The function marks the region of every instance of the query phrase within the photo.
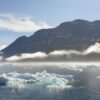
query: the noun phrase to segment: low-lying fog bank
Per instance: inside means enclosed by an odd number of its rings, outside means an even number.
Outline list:
[[[2,56],[0,56],[0,61],[9,61],[14,62],[18,61],[16,62],[20,61],[18,62],[23,61],[30,61],[28,62],[33,61],[65,61],[69,62],[68,61],[80,62],[84,61],[82,62],[87,61],[85,62],[92,61],[100,61],[100,43],[95,43],[95,44],[90,46],[90,47],[83,51],[69,50],[56,50],[49,53],[48,54],[44,52],[38,51],[40,52],[30,53],[23,53],[18,55],[14,55],[10,57],[6,58],[5,58]]]

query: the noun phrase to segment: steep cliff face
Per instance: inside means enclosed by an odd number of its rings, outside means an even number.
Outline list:
[[[80,19],[72,21],[68,22],[65,22],[61,24],[55,28],[49,29],[42,29],[36,32],[31,36],[29,37],[23,36],[17,39],[11,44],[9,46],[2,50],[4,56],[8,57],[9,56],[16,55],[14,54],[28,53],[40,51],[46,52],[46,53],[50,52],[54,50],[60,50],[64,49],[69,50],[83,50],[87,48],[91,45],[97,42],[100,42],[100,22],[99,20],[91,22],[85,20],[81,20]]]

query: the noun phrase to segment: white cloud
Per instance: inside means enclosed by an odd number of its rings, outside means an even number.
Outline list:
[[[19,56],[15,55],[5,59],[8,61],[18,61],[26,59],[42,59],[50,57],[58,57],[59,56],[60,57],[64,55],[68,57],[69,57],[73,54],[77,55],[81,55],[83,53],[73,50],[67,50],[69,51],[65,50],[59,50],[57,51],[58,50],[51,52],[48,54],[47,54],[43,52],[29,53],[24,53],[20,55],[22,56]]]
[[[42,21],[35,23],[37,22],[32,21],[32,18],[30,17],[21,17],[15,16],[11,14],[0,14],[0,29],[5,29],[10,30],[16,32],[34,32],[40,29],[48,28],[52,27],[45,22],[40,22]]]
[[[23,54],[20,56],[24,59],[31,58],[43,58],[47,57],[47,54],[43,52],[35,52],[37,53],[33,53],[29,54],[30,53]]]
[[[6,45],[1,45],[0,47],[0,51],[8,46]]]
[[[94,52],[96,53],[100,53],[100,43],[96,42],[98,43],[94,43],[96,44],[90,46],[85,52],[86,54]]]
[[[8,58],[5,59],[8,61],[18,61],[22,59],[21,57],[14,55],[16,56],[12,56]]]
[[[56,50],[54,51],[49,53],[49,55],[54,56],[58,56],[56,55],[61,56],[66,55],[77,54],[81,54],[81,52],[74,50]]]
[[[42,59],[47,57],[48,55],[46,53],[42,52],[38,52],[34,53],[24,53],[20,55],[22,56],[17,56],[15,55],[10,57],[5,60],[10,61],[19,61],[20,60],[34,58],[32,59],[37,58],[41,58]]]

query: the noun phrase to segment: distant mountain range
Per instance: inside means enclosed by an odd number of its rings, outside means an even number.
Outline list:
[[[84,20],[79,19],[77,20],[71,21],[62,23],[58,26],[54,28],[46,29],[42,29],[34,33],[32,36],[28,37],[24,36],[20,37],[14,41],[14,42],[4,49],[2,50],[4,58],[5,57],[7,57],[12,56],[18,54],[16,55],[23,53],[32,53],[40,51],[48,53],[55,50],[77,50],[79,51],[84,50],[90,46],[97,42],[99,43],[100,41],[100,20],[98,20],[91,22]]]

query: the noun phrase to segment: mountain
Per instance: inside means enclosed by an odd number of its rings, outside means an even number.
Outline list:
[[[100,41],[100,20],[97,20],[92,22],[84,20],[78,19],[77,20],[66,22],[65,22],[54,28],[46,29],[42,29],[34,33],[32,36],[28,37],[24,36],[20,37],[14,41],[14,42],[4,49],[2,51],[4,56],[7,57],[17,54],[26,53],[32,53],[40,51],[48,53],[55,50],[63,50],[61,49],[70,50],[79,50],[77,51],[83,50],[87,48],[91,45],[92,45],[97,42],[99,43]]]

